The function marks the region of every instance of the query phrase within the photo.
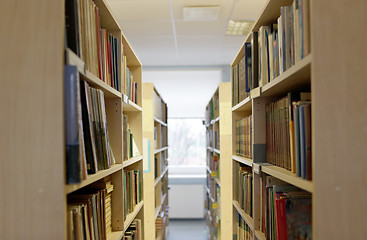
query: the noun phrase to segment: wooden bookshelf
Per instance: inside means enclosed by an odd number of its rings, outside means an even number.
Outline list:
[[[214,205],[212,206],[206,206],[208,210],[207,219],[208,228],[209,228],[210,239],[227,239],[231,238],[232,232],[232,198],[232,188],[227,186],[232,186],[231,172],[232,174],[232,167],[229,161],[231,159],[230,150],[232,148],[231,143],[231,126],[230,87],[230,83],[220,83],[218,88],[206,108],[206,119],[205,124],[207,131],[207,162],[213,161],[214,154],[219,160],[218,170],[212,169],[207,165],[207,172],[210,184],[214,184],[220,193],[219,195],[211,190],[210,186],[207,186],[207,203]],[[218,144],[214,142],[218,140]],[[209,212],[212,210],[216,212]],[[218,132],[217,136],[214,135]]]
[[[240,206],[238,202],[237,201],[233,201],[233,206],[236,210],[241,216],[245,221],[246,223],[250,228],[252,231],[254,228],[254,221],[252,217],[246,213],[244,211]]]
[[[367,86],[364,80],[367,70],[361,63],[366,50],[359,52],[364,44],[361,38],[351,40],[350,36],[356,36],[362,26],[362,21],[367,19],[357,5],[350,8],[346,12],[342,1],[334,2],[332,9],[326,1],[318,1],[310,0],[310,53],[269,82],[262,86],[250,91],[249,96],[232,107],[232,115],[233,121],[245,116],[252,115],[253,145],[266,146],[266,128],[265,109],[266,105],[286,96],[288,92],[297,91],[311,92],[312,104],[311,114],[312,136],[312,180],[303,179],[291,171],[281,167],[265,163],[265,155],[254,152],[255,156],[250,160],[233,154],[233,164],[241,163],[248,166],[252,166],[253,181],[253,238],[260,240],[266,239],[264,232],[260,231],[261,186],[260,181],[262,176],[271,176],[275,178],[312,194],[312,239],[344,239],[348,238],[363,239],[367,231],[360,231],[366,221],[359,211],[366,195],[361,192],[357,197],[354,189],[362,189],[366,183],[366,177],[362,180],[363,173],[355,169],[363,169],[367,167],[361,146],[366,143],[366,133],[359,126],[367,114],[366,109],[362,103],[367,101],[367,97],[361,89]],[[293,4],[293,0],[268,0],[252,30],[257,32],[261,26],[265,26],[275,22],[280,15],[280,7]],[[232,69],[245,55],[245,43],[232,61]],[[251,42],[252,32],[244,42]],[[342,198],[347,195],[355,196],[358,200],[354,198]],[[232,126],[232,134],[236,133],[236,128]],[[233,135],[232,144],[236,143],[236,139]],[[354,87],[348,83],[352,78]],[[320,9],[329,9],[326,14]],[[355,19],[346,22],[345,18],[351,18]],[[340,29],[346,30],[340,35]],[[235,209],[241,210],[238,206],[234,205]],[[351,221],[358,224],[349,224]],[[345,209],[341,214],[340,209]],[[235,229],[238,223],[234,223]],[[356,66],[350,68],[345,66]],[[347,126],[342,124],[348,122]]]
[[[41,0],[36,4],[30,1],[25,2],[16,0],[3,4],[2,20],[14,18],[9,24],[4,25],[3,29],[9,33],[16,28],[17,33],[1,40],[1,51],[4,57],[0,66],[4,79],[11,79],[0,89],[2,98],[1,111],[8,118],[2,118],[2,135],[0,147],[4,159],[13,159],[9,161],[1,161],[1,181],[13,190],[3,192],[0,202],[4,206],[1,210],[1,221],[6,223],[0,230],[0,239],[21,239],[25,237],[32,239],[68,239],[68,212],[67,204],[69,197],[82,192],[97,182],[105,180],[111,181],[113,188],[111,200],[112,212],[112,232],[108,239],[113,240],[122,239],[125,230],[130,223],[124,222],[124,195],[123,172],[126,168],[138,170],[142,164],[142,158],[129,166],[124,165],[123,160],[122,113],[127,109],[127,105],[123,104],[123,94],[87,69],[85,62],[69,48],[65,48],[65,1],[50,2]],[[77,66],[76,75],[90,86],[103,92],[109,140],[115,161],[109,168],[90,174],[78,184],[66,184],[65,123],[64,64]],[[100,27],[105,29],[115,37],[119,57],[123,54],[122,48],[128,53],[127,60],[135,66],[134,79],[140,81],[137,94],[141,96],[141,65],[104,0],[94,0],[94,5],[99,8]],[[137,141],[142,154],[142,131],[135,131],[135,135],[141,134]],[[124,71],[120,62],[116,66],[116,72],[122,76]],[[142,115],[141,102],[137,101],[138,114]],[[24,41],[24,34],[32,37]],[[142,129],[142,118],[140,124],[138,128]],[[139,207],[143,206],[142,200]],[[143,172],[141,166],[141,177]]]
[[[168,217],[168,172],[167,159],[168,155],[167,128],[167,109],[166,105],[152,83],[143,83],[143,127],[145,143],[145,146],[148,150],[146,154],[150,153],[144,169],[144,196],[146,196],[144,211],[145,235],[146,240],[152,239],[150,240],[156,239],[156,230],[155,223],[158,216]],[[168,229],[168,221],[162,220],[164,229]],[[160,236],[162,239],[166,239],[166,235]],[[163,235],[166,231],[166,230],[162,231]]]

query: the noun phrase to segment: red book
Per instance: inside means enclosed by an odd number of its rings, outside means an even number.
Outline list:
[[[276,234],[277,240],[287,240],[287,231],[286,216],[286,212],[284,195],[276,193],[274,197],[275,199],[276,222]]]

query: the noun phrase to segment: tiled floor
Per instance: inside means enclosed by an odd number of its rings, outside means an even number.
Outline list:
[[[208,238],[208,233],[205,220],[204,219],[196,220],[174,220],[170,219],[169,226],[168,240],[207,240]]]

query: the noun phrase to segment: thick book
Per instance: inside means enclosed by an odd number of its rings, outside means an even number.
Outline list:
[[[252,52],[251,50],[252,62],[252,89],[257,88],[259,85],[258,64],[259,58],[258,51],[258,33],[257,31],[253,31],[251,36],[252,36],[251,40]]]
[[[66,31],[67,47],[71,49],[74,53],[80,57],[81,57],[81,51],[80,30],[79,28],[80,24],[79,13],[78,0],[66,0],[65,3],[65,21]]]
[[[79,74],[76,66],[70,66],[66,65],[64,69],[64,84],[65,94],[64,98],[65,106],[65,124],[66,158],[66,180],[68,184],[77,183],[81,182],[82,176],[81,172],[82,170],[82,160],[80,152],[80,148],[81,140],[80,124],[81,118],[80,99],[79,82]]]

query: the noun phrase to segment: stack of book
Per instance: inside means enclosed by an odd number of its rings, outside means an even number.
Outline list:
[[[136,143],[132,132],[129,126],[128,119],[128,115],[123,114],[123,150],[124,160],[127,160],[133,157],[135,157],[141,155]]]
[[[245,157],[248,158],[252,159],[253,151],[253,146],[252,148],[253,143],[252,130],[252,115],[248,115],[250,116],[237,120],[236,121],[236,142],[235,151],[237,156]]]
[[[65,107],[66,151],[66,161],[67,183],[77,183],[86,178],[88,174],[93,174],[98,171],[110,168],[115,162],[108,134],[106,112],[105,108],[104,93],[100,90],[91,87],[84,81],[79,81],[79,74],[76,67],[72,66],[65,66]]]
[[[140,219],[134,219],[133,221],[125,233],[124,237],[122,238],[125,240],[142,240],[143,238],[142,228],[141,221]]]
[[[211,120],[212,120],[218,117],[219,115],[219,100],[217,92],[216,94],[214,94],[212,99],[210,101],[207,107],[206,112],[206,124],[209,124]]]
[[[245,43],[245,56],[240,60],[238,64],[234,65],[232,68],[232,106],[234,106],[242,101],[249,96],[250,96],[251,84],[251,45],[248,44],[250,43]],[[250,48],[246,47],[250,45]]]
[[[266,106],[266,161],[274,165],[282,167],[295,173],[299,176],[310,181],[312,179],[311,138],[311,98],[310,93],[291,92],[285,97]]]
[[[236,196],[235,196],[240,206],[244,211],[246,213],[251,216],[252,216],[252,192],[253,180],[252,171],[251,167],[243,166],[239,166],[238,175]]]
[[[113,185],[109,182],[100,181],[95,183],[87,189],[83,190],[79,193],[68,195],[67,204],[67,231],[68,239],[107,239],[110,235],[112,231],[111,222],[111,194],[113,190]]]
[[[126,57],[125,55],[123,58],[125,73],[124,83],[123,92],[131,101],[137,104],[138,85],[137,82],[134,81],[134,77],[133,74],[129,68],[128,69]]]
[[[138,170],[133,170],[129,171],[124,171],[124,194],[124,219],[126,219],[126,216],[134,211],[134,207],[141,201],[141,180],[140,171]]]
[[[236,240],[252,240],[253,238],[253,233],[249,226],[248,226],[244,220],[241,216],[242,215],[238,214],[238,222],[236,232],[233,239]]]
[[[156,235],[156,239],[163,236],[164,235],[163,230],[164,229],[163,226],[163,218],[162,216],[158,216],[155,222]]]
[[[67,46],[85,62],[86,69],[106,83],[120,92],[120,82],[119,61],[122,61],[119,54],[122,45],[119,39],[115,37],[105,29],[101,29],[99,10],[93,1],[89,0],[67,0],[65,5],[66,9],[66,26]]]
[[[265,233],[267,239],[312,239],[312,194],[299,189],[294,186],[288,185],[273,177],[269,176],[263,176],[261,179],[261,185],[262,189],[261,194],[261,203],[262,205],[260,213],[260,230]]]

